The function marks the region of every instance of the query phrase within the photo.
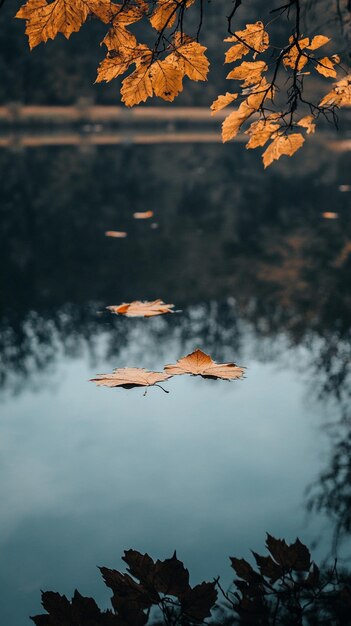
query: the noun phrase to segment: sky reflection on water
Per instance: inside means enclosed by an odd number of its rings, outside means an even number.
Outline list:
[[[75,587],[99,600],[108,598],[95,565],[117,566],[123,550],[132,547],[159,557],[169,556],[175,547],[196,581],[222,574],[229,577],[228,555],[248,556],[250,548],[260,550],[266,533],[318,543],[314,554],[323,558],[329,551],[334,519],[306,513],[306,488],[327,467],[331,445],[319,429],[327,420],[339,418],[348,404],[350,389],[350,262],[344,248],[351,238],[349,195],[339,193],[339,185],[349,182],[349,155],[338,153],[333,164],[314,142],[300,157],[263,175],[255,155],[247,154],[241,146],[125,147],[80,153],[73,149],[43,149],[30,153],[0,153],[2,171],[9,172],[0,191],[4,220],[1,232],[1,373],[2,389],[1,425],[0,538],[3,567],[0,618],[8,626],[26,625],[27,615],[39,612],[40,588],[71,594]],[[217,360],[233,360],[248,367],[245,380],[230,383],[179,376],[165,383],[169,395],[155,388],[147,392],[101,389],[87,382],[94,374],[129,365],[161,369],[198,345]],[[103,307],[125,299],[161,297],[183,309],[183,313],[155,320],[122,320],[103,312]],[[151,209],[157,212],[158,229],[131,221],[132,211]],[[128,227],[129,237],[122,241],[107,241],[103,234],[106,229]],[[322,209],[338,209],[339,219],[327,224],[321,217]]]

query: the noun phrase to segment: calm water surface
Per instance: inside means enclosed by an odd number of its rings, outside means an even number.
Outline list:
[[[0,272],[1,289],[0,544],[0,624],[26,626],[30,615],[40,613],[40,589],[52,589],[71,596],[75,587],[107,607],[108,596],[95,565],[120,567],[123,550],[132,547],[162,559],[176,550],[196,582],[221,574],[225,582],[230,582],[229,555],[248,557],[250,548],[262,552],[266,531],[291,541],[297,536],[311,546],[317,559],[324,559],[336,549],[347,557],[348,486],[335,490],[333,471],[327,489],[336,494],[338,506],[329,501],[318,510],[307,511],[308,487],[317,495],[323,489],[321,480],[346,433],[350,387],[351,258],[350,153],[322,138],[310,142],[300,154],[264,172],[257,154],[246,151],[242,145],[183,144],[86,148],[54,147],[0,152],[1,181]],[[117,367],[136,366],[160,369],[199,346],[217,360],[231,360],[247,367],[246,379],[230,383],[183,376],[163,383],[169,394],[155,387],[147,391],[97,388],[87,379]],[[175,304],[180,314],[147,320],[116,318],[103,309],[108,304],[160,297]],[[132,212],[152,209],[154,220],[133,221]],[[127,239],[107,239],[105,230],[127,230]],[[337,219],[323,219],[324,211],[337,212]],[[324,425],[337,423],[333,439]]]

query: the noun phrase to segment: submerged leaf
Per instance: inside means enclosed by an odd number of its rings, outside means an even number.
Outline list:
[[[199,349],[197,349],[185,357],[178,360],[176,364],[168,365],[165,366],[164,370],[171,375],[189,374],[196,375],[200,375],[204,377],[219,378],[229,380],[242,378],[244,372],[244,368],[240,367],[233,363],[218,364],[208,355]]]

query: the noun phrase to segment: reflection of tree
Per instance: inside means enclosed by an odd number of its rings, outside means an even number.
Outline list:
[[[312,142],[300,161],[285,171],[285,163],[265,175],[256,165],[257,155],[243,153],[240,146],[159,146],[103,148],[90,152],[51,148],[19,153],[2,152],[0,158],[3,177],[0,193],[1,218],[0,247],[2,378],[20,375],[17,380],[56,359],[61,349],[76,354],[83,342],[91,346],[102,331],[110,332],[109,354],[119,354],[135,327],[127,321],[96,316],[96,310],[108,304],[140,298],[151,299],[159,296],[183,309],[184,313],[147,326],[154,338],[178,337],[185,346],[188,337],[205,350],[215,349],[215,357],[220,359],[227,345],[238,351],[238,319],[245,321],[257,337],[265,339],[273,345],[275,336],[284,335],[291,346],[306,346],[312,356],[312,375],[320,393],[346,394],[350,373],[350,221],[347,215],[348,194],[338,192],[338,185],[348,180],[349,158],[336,153],[331,163],[329,151]],[[133,210],[154,209],[159,229],[150,229],[150,222],[138,223],[130,218]],[[111,228],[128,229],[128,238],[117,242],[104,238],[104,231]],[[337,208],[339,220],[321,220],[322,210]],[[234,299],[235,307],[226,304],[228,298]],[[196,314],[196,306],[205,302]]]
[[[337,554],[339,542],[347,535],[350,535],[351,531],[351,416],[346,416],[338,422],[328,426],[328,433],[331,439],[332,447],[331,455],[327,469],[322,472],[315,484],[310,487],[308,505],[310,510],[315,510],[326,513],[334,521],[335,527],[333,552]]]
[[[211,582],[203,582],[191,587],[189,581],[189,572],[175,554],[169,559],[154,561],[150,556],[131,549],[126,551],[122,558],[128,566],[126,573],[104,567],[99,568],[105,583],[112,591],[112,610],[101,612],[93,599],[84,597],[76,590],[71,601],[55,592],[42,592],[42,603],[46,613],[32,618],[36,626],[142,626],[152,624],[161,626],[193,626],[209,623],[206,618],[212,618],[210,622],[214,626],[224,625],[259,626],[344,626],[350,625],[351,592],[349,586],[350,574],[338,572],[336,566],[321,571],[311,558],[308,548],[298,540],[291,544],[267,534],[266,546],[268,557],[253,553],[256,563],[255,567],[243,559],[234,557],[229,558],[236,577],[229,591],[224,591],[218,578]]]

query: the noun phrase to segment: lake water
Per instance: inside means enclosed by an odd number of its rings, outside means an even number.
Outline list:
[[[310,141],[299,154],[263,171],[259,155],[240,144],[191,143],[138,145],[128,142],[119,146],[43,147],[1,151],[0,226],[1,335],[0,540],[0,623],[10,626],[30,625],[29,615],[40,613],[40,588],[72,595],[75,588],[107,607],[109,594],[95,565],[120,567],[123,549],[134,548],[160,559],[170,556],[174,549],[190,571],[193,583],[219,575],[227,585],[231,578],[228,556],[249,557],[251,548],[262,553],[266,531],[290,541],[298,537],[309,545],[317,561],[326,558],[337,548],[342,557],[347,556],[348,484],[336,491],[338,505],[308,511],[307,500],[322,489],[319,477],[327,471],[343,435],[350,391],[351,335],[351,155],[348,145],[325,135]],[[231,383],[184,376],[163,383],[169,394],[158,388],[125,390],[95,387],[88,379],[117,367],[133,366],[160,369],[199,346],[217,361],[232,361],[247,367],[245,379]],[[104,307],[125,301],[159,298],[175,304],[180,313],[151,319],[129,319],[112,316]],[[134,211],[155,211],[152,220],[135,221]],[[107,239],[106,230],[128,231],[125,239]],[[332,439],[325,427],[330,421],[338,424]],[[324,212],[336,212],[336,219],[325,219]]]

